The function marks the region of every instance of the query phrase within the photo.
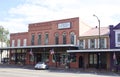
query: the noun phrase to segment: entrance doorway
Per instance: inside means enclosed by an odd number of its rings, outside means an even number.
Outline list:
[[[39,54],[36,54],[36,61],[37,63],[42,61],[42,57],[41,53],[37,53]]]
[[[79,58],[79,68],[83,68],[84,65],[83,58],[81,55]]]

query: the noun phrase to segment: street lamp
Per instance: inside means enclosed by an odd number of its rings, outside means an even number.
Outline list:
[[[99,50],[101,48],[101,44],[100,37],[100,20],[94,13],[93,16],[97,18],[99,26]]]
[[[94,13],[93,16],[97,18],[99,27],[99,38],[98,36],[99,40],[99,49],[101,49],[101,44],[100,31],[100,20]],[[100,57],[100,53],[98,53],[98,61],[99,59],[98,63],[99,65],[98,66],[100,70],[101,62]]]

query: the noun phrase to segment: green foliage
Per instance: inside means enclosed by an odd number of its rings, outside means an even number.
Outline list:
[[[8,40],[9,31],[7,30],[2,26],[0,26],[0,37],[1,47],[3,47],[3,44],[1,43],[5,42],[8,46],[8,42],[9,38]]]

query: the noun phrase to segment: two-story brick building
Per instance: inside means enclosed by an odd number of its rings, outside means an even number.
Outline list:
[[[94,27],[96,28],[92,28],[84,33],[79,37],[79,50],[68,50],[68,52],[72,54],[72,53],[77,54],[77,60],[79,60],[75,63],[78,64],[79,69],[80,68],[101,68],[101,69],[105,68],[110,69],[110,56],[109,52],[105,52],[107,48],[108,49],[110,48],[109,44],[110,46],[109,39],[109,27],[101,27],[100,30],[100,38],[99,35],[99,31],[98,27]]]
[[[50,65],[48,66],[64,67],[66,64],[67,59],[68,61],[68,57],[72,56],[73,58],[71,62],[71,64],[73,61],[73,64],[70,65],[72,66],[75,67],[74,64],[75,58],[76,58],[74,54],[69,55],[66,51],[69,50],[74,50],[78,49],[79,39],[80,34],[81,34],[91,28],[90,27],[84,23],[77,17],[76,18],[72,18],[68,19],[58,20],[45,22],[35,23],[29,24],[28,31],[29,32],[15,33],[10,34],[10,45],[11,47],[7,49],[10,49],[10,63],[15,64],[35,64],[40,61],[44,61],[48,63]],[[50,54],[50,51],[54,51],[54,54]]]

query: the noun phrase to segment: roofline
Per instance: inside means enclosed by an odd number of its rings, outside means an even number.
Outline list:
[[[92,49],[90,50],[67,50],[68,53],[72,53],[77,52],[75,53],[80,52],[82,52],[80,53],[85,52],[115,52],[120,51],[120,49]]]
[[[68,44],[64,45],[63,44],[59,45],[38,45],[30,46],[26,46],[14,47],[8,47],[0,48],[0,50],[4,50],[13,49],[22,49],[35,48],[43,48],[56,47],[79,47],[76,45]]]

